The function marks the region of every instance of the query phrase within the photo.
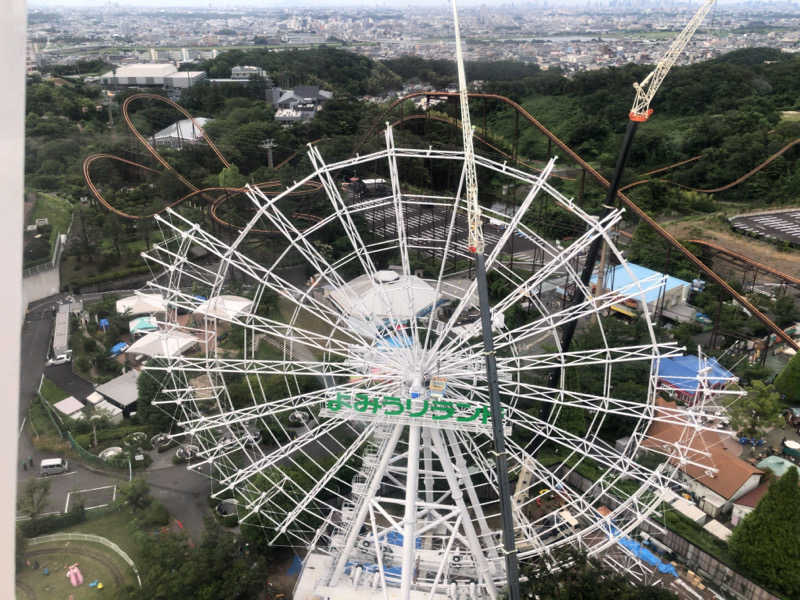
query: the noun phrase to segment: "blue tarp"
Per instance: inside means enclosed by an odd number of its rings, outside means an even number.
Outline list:
[[[672,565],[667,563],[663,563],[657,556],[638,542],[628,537],[619,538],[619,543],[630,551],[641,560],[657,568],[661,573],[670,574],[678,578],[678,573]]]
[[[658,377],[677,389],[681,391],[692,393],[696,392],[700,385],[697,379],[698,371],[704,366],[696,355],[686,355],[684,356],[664,358],[660,361]],[[708,375],[708,382],[709,386],[723,385],[735,376],[719,364],[715,358],[707,357],[707,366],[712,367]]]
[[[124,342],[119,342],[113,346],[110,350],[111,356],[116,356],[124,351],[128,348],[128,344]]]
[[[101,318],[99,321],[99,327],[104,330],[108,328],[110,324],[109,325],[109,320],[106,318]]]
[[[377,339],[376,347],[380,349],[393,348],[409,348],[412,344],[412,340],[405,332],[393,332],[392,334],[388,334]]]
[[[292,562],[287,571],[287,575],[292,576],[298,575],[302,568],[302,562],[299,556],[295,554]]]
[[[386,536],[387,543],[396,546],[403,546],[403,534],[395,531],[390,531]],[[422,547],[421,538],[416,536],[415,542],[415,546],[418,550]]]

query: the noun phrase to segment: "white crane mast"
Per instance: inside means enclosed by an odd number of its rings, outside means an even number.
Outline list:
[[[452,5],[455,33],[456,55],[459,85],[459,92],[465,162],[465,176],[469,234],[468,242],[470,252],[475,253],[484,252],[484,242],[481,221],[481,212],[478,200],[478,190],[472,134],[472,129],[468,103],[468,93],[461,45],[460,28],[455,0],[452,0]]]
[[[673,42],[668,50],[656,66],[641,83],[633,83],[636,94],[629,116],[632,121],[645,122],[653,112],[650,108],[650,104],[657,91],[678,58],[713,5],[716,0],[706,0],[691,20]]]

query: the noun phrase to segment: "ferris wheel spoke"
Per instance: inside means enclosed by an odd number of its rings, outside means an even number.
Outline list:
[[[550,370],[557,367],[569,368],[602,365],[612,365],[620,363],[640,361],[651,361],[679,355],[684,351],[674,341],[655,344],[644,344],[632,346],[613,347],[537,354],[522,355],[514,357],[501,357],[497,359],[498,369],[508,373],[536,370]]]
[[[304,392],[286,397],[262,403],[258,405],[236,409],[215,415],[203,415],[177,423],[184,429],[191,433],[207,431],[233,424],[245,424],[252,421],[271,417],[275,418],[288,412],[300,409],[308,410],[327,401],[332,393],[330,388],[308,392]],[[335,389],[340,391],[349,392],[362,389],[359,382],[349,384],[339,385]],[[391,384],[385,383],[371,388],[376,393],[389,389]]]
[[[501,383],[501,391],[532,403],[542,402],[567,408],[573,408],[638,420],[645,418],[651,422],[657,422],[684,427],[689,427],[694,431],[719,431],[715,426],[705,425],[701,422],[715,417],[714,412],[689,411],[677,407],[659,406],[624,400],[605,395],[597,395],[577,392],[562,388],[520,382],[515,384],[518,388]]]
[[[555,368],[567,368],[612,365],[620,363],[640,361],[650,361],[679,355],[684,351],[673,342],[630,346],[614,347],[523,355],[497,358],[498,375],[502,378],[513,374],[539,370],[551,370]],[[448,377],[459,378],[484,377],[485,373],[480,358],[473,356],[466,355],[450,362],[447,371]]]
[[[233,374],[256,375],[269,375],[314,376],[319,378],[336,377],[363,377],[363,371],[354,369],[346,362],[305,361],[288,359],[284,360],[253,359],[245,358],[239,359],[219,357],[189,357],[181,356],[176,358],[170,363],[173,369],[177,368],[187,373],[201,373],[212,372]],[[382,378],[392,379],[391,374],[382,374]]]
[[[513,344],[518,344],[571,322],[592,315],[621,302],[633,299],[638,301],[643,300],[647,292],[660,289],[663,284],[663,276],[655,275],[632,283],[615,290],[590,298],[570,307],[520,326],[512,330],[504,331],[496,336],[496,350],[500,350]]]
[[[400,179],[397,164],[392,126],[387,126],[385,130],[385,137],[392,195],[392,201],[397,231],[397,243],[401,259],[401,266],[405,282],[406,299],[410,306],[415,306],[411,286],[411,272],[407,234],[404,210],[400,188]],[[416,318],[411,318],[410,322],[412,331],[412,338],[415,342],[412,346],[412,354],[417,362],[421,342]]]
[[[307,431],[288,443],[261,458],[242,468],[234,475],[221,479],[219,483],[227,490],[231,490],[244,481],[256,476],[264,470],[291,456],[292,453],[312,444],[318,443],[318,439],[329,434],[347,420],[334,417]]]
[[[511,407],[507,407],[508,411],[512,413],[515,425],[536,435],[544,435],[547,439],[568,450],[577,453],[598,463],[604,467],[619,474],[627,474],[642,482],[647,482],[652,472],[634,461],[629,457],[621,454],[612,446],[603,441],[595,434],[589,438],[582,438],[558,426]]]
[[[332,215],[305,231],[300,232],[286,216],[282,211],[259,190],[252,191],[265,200],[265,214],[284,236],[290,244],[281,256],[285,256],[289,249],[293,248],[304,257],[319,276],[319,280],[315,282],[304,292],[292,287],[286,280],[280,279],[273,272],[273,276],[294,292],[294,296],[302,306],[306,302],[311,302],[318,306],[323,306],[327,312],[330,308],[315,300],[311,294],[312,290],[324,280],[348,296],[348,300],[353,306],[357,306],[366,312],[368,309],[362,297],[355,293],[340,275],[335,265],[331,264],[320,252],[308,238],[313,233],[321,228],[321,224],[334,221],[336,215]],[[329,189],[332,183],[329,179],[324,179],[325,187],[329,194],[339,194],[333,185],[333,190]],[[369,345],[361,335],[353,331],[365,345]],[[364,253],[369,256],[369,250]]]
[[[331,176],[330,171],[324,168],[325,163],[317,146],[311,146],[308,152],[309,159],[318,171],[320,180],[342,227],[365,274],[371,278],[382,301],[389,311],[390,327],[386,330],[390,337],[401,347],[404,336],[398,329],[399,321],[393,313],[392,303],[388,299],[385,289],[378,283],[377,270],[370,252],[353,220],[352,216]]]
[[[367,341],[356,331],[340,324],[342,315],[330,307],[318,301],[309,294],[310,290],[304,291],[296,287],[287,280],[279,276],[274,268],[267,268],[238,251],[228,248],[213,236],[199,229],[181,233],[191,237],[196,244],[215,256],[222,262],[231,266],[254,282],[262,285],[299,309],[306,311],[346,338],[360,344],[368,345]],[[175,306],[195,312],[206,301],[197,299],[194,295],[157,282],[152,282],[152,287],[163,290],[170,297],[174,297]],[[151,260],[165,267],[172,267],[152,254],[146,256]],[[246,313],[247,319],[258,321],[259,317],[253,312]],[[187,258],[175,256],[176,261],[180,257],[182,268],[186,269]],[[229,315],[224,314],[214,316],[224,322]],[[169,224],[177,231],[182,231],[174,225]],[[216,280],[211,287],[217,287]]]
[[[604,219],[596,223],[595,227],[589,229],[562,252],[551,256],[550,260],[528,278],[514,287],[507,295],[492,307],[492,314],[500,314],[545,283],[551,277],[561,274],[566,277],[575,272],[569,263],[584,251],[588,251],[589,247],[598,236],[603,236],[621,220],[621,211],[613,211]],[[446,324],[437,341],[434,350],[438,349],[442,343],[443,352],[454,351],[467,344],[467,339],[457,336],[449,336],[460,313],[460,304]],[[474,348],[481,344],[474,344]]]
[[[500,237],[486,259],[486,266],[487,272],[494,266],[497,258],[505,247],[508,241],[515,233],[525,214],[550,174],[555,164],[555,158],[551,158],[541,173],[510,221],[504,229]],[[455,310],[446,323],[440,338],[445,338],[452,329],[460,316],[468,305],[468,299],[472,297],[477,288],[477,279],[473,279],[463,294]],[[431,351],[435,354],[438,342]],[[442,275],[440,272],[440,279],[437,283],[437,292]],[[451,232],[448,232],[448,244],[449,246]],[[454,227],[454,219],[451,225],[451,231]],[[444,260],[442,266],[447,264]],[[459,199],[458,193],[455,200]]]
[[[341,467],[350,460],[373,433],[375,428],[375,424],[368,424],[356,439],[344,452],[340,454],[333,466],[328,469],[326,474],[317,480],[313,487],[307,491],[305,497],[288,513],[283,521],[276,526],[276,535],[270,543],[274,543],[277,538],[285,532],[287,527],[297,518],[316,497],[319,492],[335,477]]]

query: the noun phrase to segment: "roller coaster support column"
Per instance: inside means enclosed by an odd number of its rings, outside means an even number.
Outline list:
[[[487,376],[495,451],[494,450],[499,490],[499,498],[502,518],[503,540],[506,569],[506,578],[508,582],[509,600],[520,600],[519,579],[519,567],[514,535],[510,488],[504,438],[503,423],[499,394],[495,352],[493,345],[492,322],[488,292],[487,278],[484,253],[480,250],[475,253],[476,277],[481,314],[482,330]]]
[[[608,190],[601,219],[606,217],[613,209],[623,172],[636,130],[638,125],[637,121],[629,120],[624,138],[611,183]],[[586,257],[581,275],[581,283],[588,288],[592,273],[597,261],[603,238],[599,236],[591,243]],[[568,352],[576,329],[577,320],[573,319],[568,322],[562,333],[561,348],[562,352]],[[558,378],[560,374],[560,368],[556,368],[551,371],[549,384],[553,386],[558,384]],[[571,302],[573,306],[584,301],[583,294],[576,290]],[[550,405],[544,404],[542,410],[548,418]],[[602,286],[601,279],[604,273],[598,273],[598,288]]]

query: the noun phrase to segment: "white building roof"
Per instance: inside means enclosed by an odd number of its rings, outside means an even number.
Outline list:
[[[672,503],[673,508],[697,524],[702,524],[706,518],[706,514],[697,506],[683,498],[679,498]]]
[[[128,353],[135,354],[141,354],[153,357],[157,356],[166,357],[172,357],[179,356],[200,340],[190,334],[175,330],[168,331],[164,330],[147,334],[132,344],[127,350]]]
[[[221,295],[206,300],[195,309],[195,313],[202,314],[223,319],[224,320],[230,320],[240,315],[251,312],[253,301],[243,297],[232,295]]]
[[[111,400],[119,406],[125,407],[136,402],[138,395],[137,381],[139,374],[138,370],[132,369],[127,372],[97,387],[97,391],[105,397]],[[96,406],[101,406],[101,403]]]
[[[703,529],[707,531],[716,537],[724,541],[728,540],[732,533],[733,532],[718,521],[713,519],[703,525]]]
[[[167,307],[165,300],[158,294],[137,294],[116,301],[116,309],[118,313],[122,314],[127,312],[131,315],[147,314],[152,313],[165,312]]]
[[[436,298],[435,289],[427,282],[416,276],[404,276],[392,271],[377,271],[374,279],[368,274],[363,275],[332,291],[329,297],[348,315],[357,315],[367,320],[378,321],[389,318],[398,321],[408,320],[423,310],[432,306]]]
[[[115,405],[105,400],[103,400],[96,405],[96,409],[108,412],[112,417],[122,412],[122,409]]]
[[[91,404],[96,406],[103,402],[104,400],[103,396],[96,391],[86,397],[87,402]]]
[[[195,117],[193,121],[190,119],[183,119],[155,133],[153,137],[156,142],[167,140],[180,140],[188,142],[194,142],[202,139],[203,132],[203,128],[211,119],[203,117]]]
[[[97,404],[95,408],[104,412],[108,415],[112,423],[118,423],[122,421],[122,409],[109,402],[105,400]]]
[[[141,63],[137,64],[122,65],[114,71],[109,71],[100,76],[104,78],[111,77],[130,77],[134,78],[143,77],[163,77],[168,76],[178,71],[177,67],[171,63],[163,63],[159,64],[151,63]]]
[[[66,353],[69,348],[69,326],[70,312],[61,310],[56,314],[53,343],[53,354],[57,357]]]
[[[84,408],[84,405],[77,398],[70,396],[55,404],[54,407],[60,412],[65,415],[70,416]]]

